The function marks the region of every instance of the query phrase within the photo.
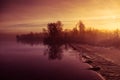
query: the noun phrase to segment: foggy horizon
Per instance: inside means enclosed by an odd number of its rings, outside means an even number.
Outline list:
[[[120,5],[119,6],[120,2],[119,0],[98,0],[100,1],[92,0],[59,0],[61,1],[55,0],[50,0],[52,1],[46,0],[41,0],[37,1],[31,0],[9,0],[0,0],[0,6],[1,4],[0,13],[0,32],[7,33],[17,33],[15,32],[22,33],[34,31],[32,32],[38,32],[42,30],[41,27],[46,27],[47,23],[54,22],[60,20],[64,24],[64,28],[71,29],[74,27],[79,20],[83,21],[83,22],[86,26],[87,27],[91,27],[97,29],[104,30],[102,29],[109,30],[114,30],[118,28],[119,30],[120,22],[120,9],[119,11]]]

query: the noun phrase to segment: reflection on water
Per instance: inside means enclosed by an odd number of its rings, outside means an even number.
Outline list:
[[[44,43],[45,46],[46,44],[47,48],[46,50],[45,48],[44,55],[47,55],[49,59],[53,60],[57,59],[61,60],[59,59],[62,59],[62,48],[63,44],[48,44]],[[42,44],[42,41],[34,40],[27,40],[21,39],[17,39],[17,42],[20,43],[24,44],[28,44],[32,46],[35,45]]]
[[[63,45],[59,44],[54,44],[52,45],[48,45],[48,49],[46,49],[44,54],[49,56],[47,57],[51,60],[55,60],[56,59],[61,60],[63,55],[62,52],[63,54],[63,47],[66,51],[68,48],[68,44]]]
[[[27,43],[21,44],[23,41],[21,43],[17,43],[14,41],[3,41],[5,42],[0,42],[1,43],[0,50],[0,70],[2,75],[1,75],[3,79],[0,80],[87,80],[91,79],[92,80],[102,80],[96,73],[96,72],[88,70],[88,69],[90,66],[89,65],[82,62],[79,58],[83,58],[81,57],[83,56],[77,55],[78,53],[67,46],[68,45],[62,44],[52,44],[54,45],[49,44],[43,45],[42,43],[38,42],[37,46],[36,43],[32,42],[33,46],[29,46],[31,45],[31,42]],[[47,55],[49,57],[46,57]],[[46,56],[44,56],[45,54]]]
[[[16,40],[18,43],[27,44],[32,45],[30,46],[41,44],[43,42],[41,40],[29,39],[21,39],[17,38]]]
[[[63,52],[63,48],[65,49],[67,49],[68,44],[67,43],[62,43],[59,41],[59,43],[54,40],[54,43],[50,43],[50,42],[48,42],[48,40],[44,40],[44,41],[38,40],[36,39],[34,40],[34,39],[19,39],[18,37],[17,40],[16,40],[18,43],[27,44],[31,45],[32,47],[33,45],[37,45],[42,43],[47,46],[47,49],[44,51],[44,55],[47,55],[50,60],[55,60],[55,59],[61,60],[63,55],[62,53]],[[64,46],[64,47],[63,47]]]
[[[48,55],[49,59],[53,60],[57,59],[61,60],[59,59],[62,59],[62,50],[61,45],[49,45],[47,51],[46,50],[45,55]]]

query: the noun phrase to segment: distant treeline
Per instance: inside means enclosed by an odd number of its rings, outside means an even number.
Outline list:
[[[45,44],[51,45],[54,44],[69,44],[74,43],[81,44],[85,44],[97,46],[106,46],[104,47],[110,46],[119,47],[120,45],[119,31],[118,29],[112,32],[104,31],[102,31],[90,28],[89,29],[85,27],[85,26],[82,21],[79,21],[75,27],[71,30],[63,30],[63,25],[61,21],[58,21],[54,23],[48,23],[47,25],[47,29],[43,29],[43,32],[41,33],[32,33],[32,32],[29,34],[18,35],[16,36],[17,40],[23,42],[23,43],[27,42],[28,43],[32,42],[32,44],[41,42],[42,40],[44,43]]]
[[[44,38],[43,33],[34,33],[32,32],[28,34],[16,35],[16,37],[17,41],[25,44],[31,44],[32,45],[42,43],[43,39]]]

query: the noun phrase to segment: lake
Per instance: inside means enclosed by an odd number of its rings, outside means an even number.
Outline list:
[[[35,45],[24,43],[17,42],[15,39],[10,40],[6,39],[8,40],[1,39],[3,40],[0,40],[0,67],[1,79],[0,80],[103,80],[101,76],[96,72],[91,70],[88,70],[91,66],[86,63],[85,64],[82,60],[82,56],[79,53],[75,51],[67,45],[57,45],[49,46],[42,44],[44,43],[35,44]]]

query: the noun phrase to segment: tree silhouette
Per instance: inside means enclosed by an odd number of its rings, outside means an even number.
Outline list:
[[[79,21],[76,26],[78,29],[79,27],[79,40],[80,38],[79,42],[81,43],[84,43],[85,35],[85,26],[82,21]]]
[[[82,21],[79,21],[76,26],[79,28],[79,31],[82,35],[85,31],[85,26]]]
[[[57,21],[56,23],[49,23],[47,26],[47,35],[44,39],[44,44],[48,45],[48,51],[49,49],[48,54],[49,59],[53,60],[57,59],[61,59],[62,57],[62,53],[61,55],[62,51],[61,47],[63,44],[63,35],[62,37],[63,34],[62,29],[62,25],[61,21]]]
[[[47,28],[47,35],[45,39],[44,37],[44,43],[47,44],[62,44],[63,42],[63,38],[62,25],[61,21],[57,21],[56,23],[48,23]]]
[[[47,25],[48,33],[50,37],[59,37],[61,35],[62,31],[62,25],[61,21],[57,21],[56,23],[50,23]]]

